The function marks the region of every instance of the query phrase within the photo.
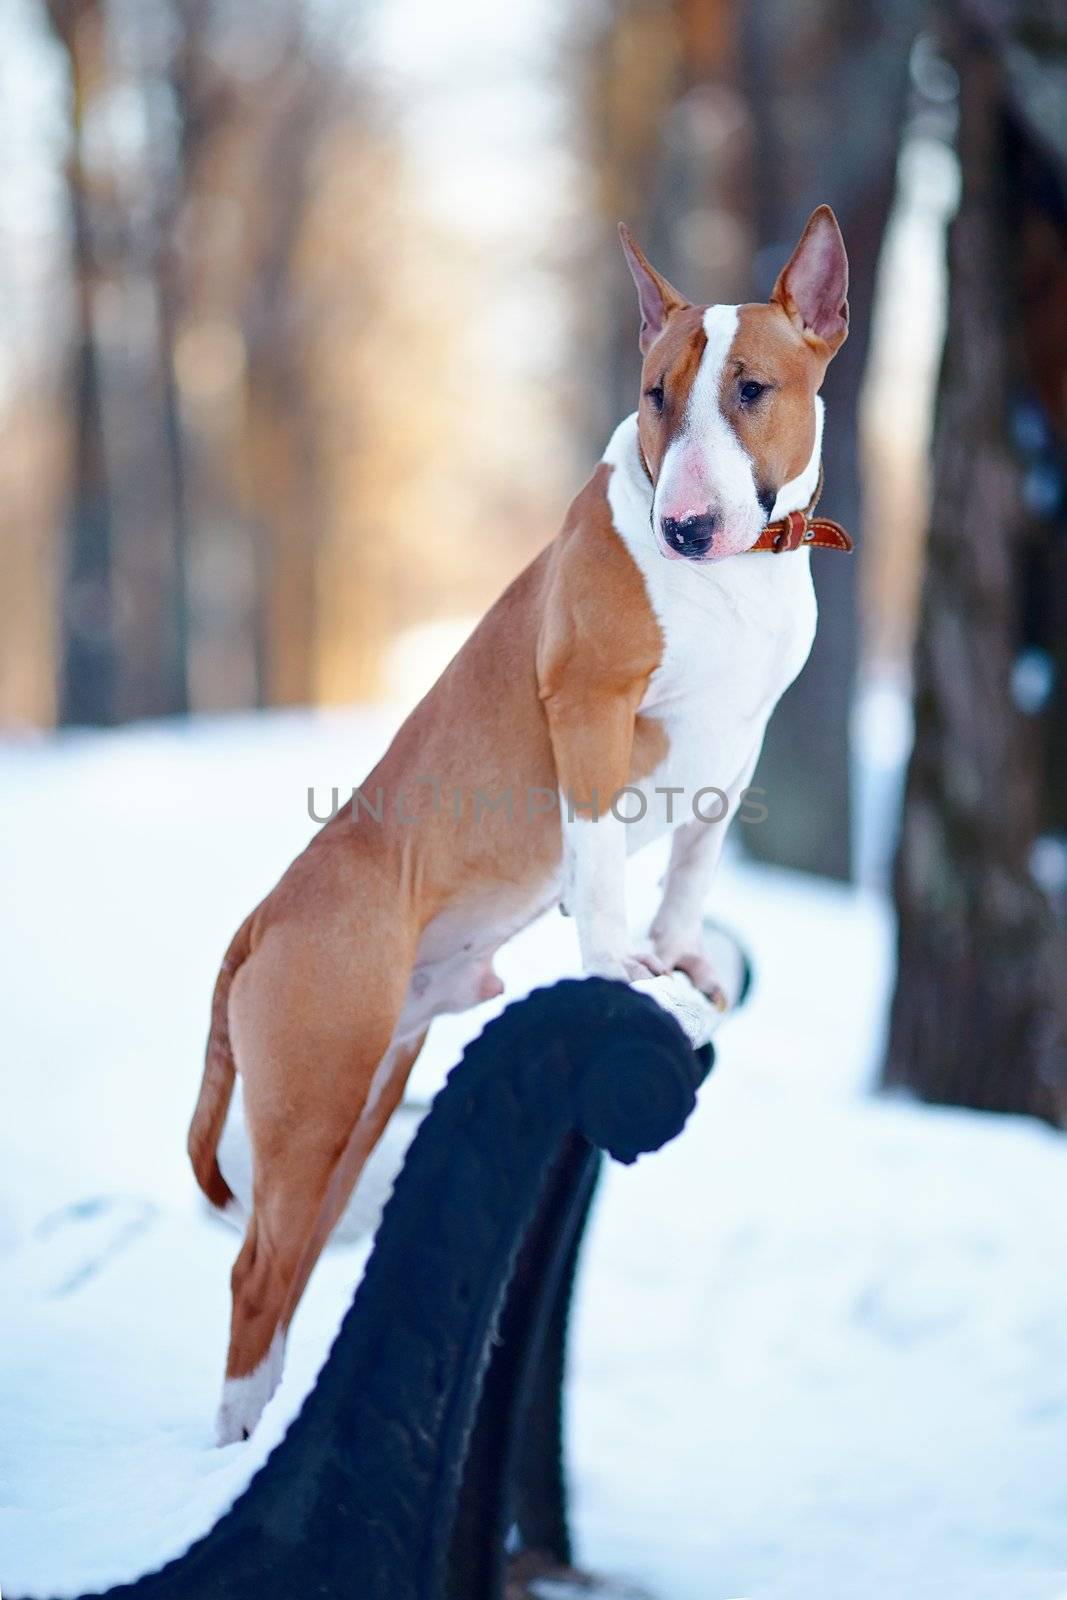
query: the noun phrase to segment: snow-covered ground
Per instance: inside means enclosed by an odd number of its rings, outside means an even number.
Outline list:
[[[629,1575],[668,1600],[1064,1600],[1067,1595],[1067,1295],[1062,1224],[1067,1144],[1036,1125],[882,1102],[867,1095],[883,1025],[892,934],[879,901],[732,860],[724,871],[716,908],[754,952],[761,981],[748,1008],[722,1031],[717,1068],[686,1134],[659,1155],[608,1173],[588,1245],[578,1314],[571,1391],[576,1518],[583,1564]],[[5,1595],[73,1593],[130,1577],[177,1552],[215,1519],[283,1431],[325,1354],[368,1247],[336,1245],[320,1263],[294,1329],[285,1382],[252,1443],[218,1451],[210,1444],[237,1236],[203,1214],[182,1153],[217,961],[235,924],[308,836],[307,786],[357,783],[389,731],[388,714],[235,720],[0,748],[0,959],[3,1029],[0,1123],[0,1587]],[[553,916],[515,942],[500,965],[514,992],[575,967],[572,929]],[[412,1088],[431,1090],[493,1007],[438,1024]],[[655,863],[640,870],[646,906]]]

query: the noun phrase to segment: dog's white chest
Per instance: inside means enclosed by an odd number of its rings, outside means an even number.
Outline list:
[[[723,804],[716,792],[728,796],[733,814],[738,789],[748,783],[772,709],[807,660],[815,633],[817,610],[808,551],[743,554],[713,565],[671,560],[662,554],[650,531],[647,510],[636,496],[633,474],[617,470],[609,489],[616,526],[640,571],[664,640],[663,658],[650,683],[640,711],[661,724],[669,746],[661,764],[640,782],[645,813],[626,828],[631,851],[698,813],[714,816]]]
[[[771,714],[781,695],[805,664],[814,637],[817,613],[808,553],[740,556],[717,566],[694,568],[687,563],[666,561],[654,548],[642,569],[664,637],[664,660],[651,680],[641,711],[661,723],[669,743],[665,759],[642,786],[651,793],[646,825],[633,830],[632,847],[693,816],[695,804],[701,815],[714,815],[728,797],[732,812],[738,789],[748,783]],[[672,796],[655,794],[656,789],[683,791]]]
[[[697,563],[667,558],[651,530],[649,489],[636,447],[636,419],[628,418],[616,431],[604,457],[614,468],[607,490],[614,524],[639,569],[664,641],[662,662],[650,681],[640,712],[661,723],[669,747],[659,767],[640,781],[645,812],[626,829],[631,851],[666,830],[699,815],[708,820],[722,808],[717,793],[729,797],[728,820],[736,810],[737,794],[749,782],[772,709],[806,662],[815,634],[817,611],[808,551],[743,553],[721,562]],[[803,476],[781,491],[774,515],[809,502],[818,473],[822,410],[817,409],[817,434],[814,454]]]

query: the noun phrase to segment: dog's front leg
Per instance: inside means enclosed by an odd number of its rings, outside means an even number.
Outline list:
[[[627,918],[625,875],[627,850],[624,823],[611,807],[617,793],[627,784],[636,709],[635,697],[592,698],[555,694],[545,700],[560,792],[563,854],[563,901],[576,923],[583,968],[588,973],[628,981],[661,974],[665,969],[653,956],[639,953],[633,949]]]
[[[724,794],[725,805],[721,818],[696,819],[679,825],[673,834],[663,896],[649,934],[653,951],[667,970],[685,971],[695,985],[720,1008],[726,1005],[722,989],[704,947],[703,916],[723,850],[727,829],[754,771],[759,752],[758,744],[736,782]]]
[[[661,903],[651,927],[650,936],[653,950],[666,969],[684,971],[701,991],[719,1007],[725,1003],[718,979],[704,952],[702,925],[703,912],[721,855],[726,832],[726,821],[712,822],[693,820],[678,826],[672,837],[670,858]]]
[[[608,810],[595,818],[570,805],[568,791],[561,791],[564,869],[564,903],[575,920],[584,972],[631,982],[666,972],[666,968],[653,955],[633,949],[628,923],[625,887],[626,842],[625,825]]]

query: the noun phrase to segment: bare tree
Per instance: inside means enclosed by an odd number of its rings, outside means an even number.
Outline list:
[[[58,717],[62,723],[107,725],[116,719],[117,647],[115,605],[112,496],[106,455],[100,356],[94,320],[94,300],[99,280],[84,152],[86,111],[103,78],[105,16],[102,0],[48,0],[48,19],[66,58],[69,82],[69,150],[65,168],[71,232],[71,270],[74,289],[74,341],[71,368],[71,406],[73,417],[72,481],[60,586],[61,654]]]
[[[1020,326],[1020,286],[1033,271],[1032,249],[1041,232],[1026,224],[1019,148],[1045,148],[1049,129],[1036,94],[1033,120],[1013,88],[1008,62],[1033,90],[1043,73],[1051,88],[1064,47],[1062,10],[1021,0],[993,8],[955,0],[948,17],[947,43],[960,83],[959,151],[963,197],[950,234],[948,324],[938,403],[927,565],[915,669],[915,731],[896,874],[899,960],[884,1081],[934,1101],[1062,1119],[1067,1108],[1067,1014],[1063,933],[1031,872],[1032,850],[1042,819],[1046,773],[1039,739],[1013,691],[1013,672],[1025,624],[1025,576],[1041,540],[1023,495],[1012,435],[1013,397],[1041,366],[1058,371],[1053,404],[1062,408],[1067,328],[1050,319],[1037,345]],[[1046,167],[1062,234],[1066,141],[1057,162]],[[1067,281],[1062,238],[1058,266],[1061,288]]]
[[[824,443],[824,510],[855,531],[862,527],[857,408],[868,348],[877,262],[893,193],[896,160],[906,100],[908,55],[920,11],[915,0],[887,0],[876,6],[857,6],[849,0],[815,0],[801,7],[784,0],[753,0],[744,8],[748,88],[756,124],[756,173],[752,196],[758,247],[754,292],[766,296],[811,209],[821,201],[833,205],[845,236],[850,262],[850,331],[848,341],[831,366],[824,389],[828,421]],[[771,724],[755,782],[767,791],[768,818],[762,826],[745,830],[747,846],[764,859],[840,877],[850,875],[849,720],[856,665],[856,562],[828,559],[813,563],[820,610],[819,627],[811,659]]]
[[[671,7],[660,0],[615,0],[598,15],[577,57],[578,142],[584,156],[591,192],[591,223],[579,241],[571,266],[576,318],[592,348],[589,371],[596,376],[577,397],[579,425],[591,452],[600,452],[617,420],[634,408],[640,367],[635,328],[632,285],[619,252],[617,223],[626,220],[650,256],[669,274],[669,215],[660,192],[664,129],[678,94],[679,44]]]
[[[309,370],[315,311],[302,245],[322,138],[360,105],[357,76],[332,60],[322,36],[328,13],[301,0],[270,0],[256,11],[256,51],[245,50],[247,19],[216,0],[172,0],[153,10],[130,0],[48,0],[52,27],[68,58],[71,82],[71,154],[68,168],[77,335],[73,379],[74,465],[63,603],[63,720],[102,722],[186,712],[191,706],[306,702],[314,697],[317,648],[316,567],[324,491]],[[96,116],[91,175],[83,159],[85,121],[116,92],[141,99],[143,133],[131,133],[128,120]],[[352,8],[343,8],[336,25],[351,29]]]
[[[297,35],[271,75],[268,98],[277,109],[264,139],[259,163],[260,225],[242,316],[247,362],[247,442],[249,511],[255,522],[260,592],[259,682],[270,703],[305,703],[314,698],[315,643],[317,628],[316,557],[321,535],[320,471],[315,442],[315,422],[307,372],[308,323],[312,313],[300,291],[295,268],[308,199],[310,168],[336,85],[303,52]]]

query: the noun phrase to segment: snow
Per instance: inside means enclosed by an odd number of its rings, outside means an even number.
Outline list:
[[[1067,1291],[1061,1225],[1067,1146],[1041,1126],[872,1098],[890,972],[891,924],[880,899],[727,859],[715,907],[754,953],[759,977],[750,1005],[723,1028],[716,1070],[684,1135],[658,1155],[606,1173],[581,1276],[570,1395],[577,1535],[583,1565],[628,1576],[665,1600],[1067,1600]],[[0,1243],[4,1286],[0,1348],[0,1585],[5,1595],[66,1595],[127,1579],[181,1551],[231,1500],[284,1431],[323,1359],[369,1249],[366,1239],[334,1245],[317,1268],[293,1331],[284,1383],[250,1444],[212,1447],[236,1235],[203,1210],[183,1157],[215,968],[234,926],[308,836],[307,786],[357,783],[390,732],[384,712],[235,719],[0,746],[0,969],[4,974],[3,1120],[0,1124]],[[500,964],[512,994],[575,967],[573,929],[553,915],[515,941]],[[494,1006],[437,1023],[412,1089],[423,1100]],[[640,863],[639,908],[648,914],[656,862]]]

